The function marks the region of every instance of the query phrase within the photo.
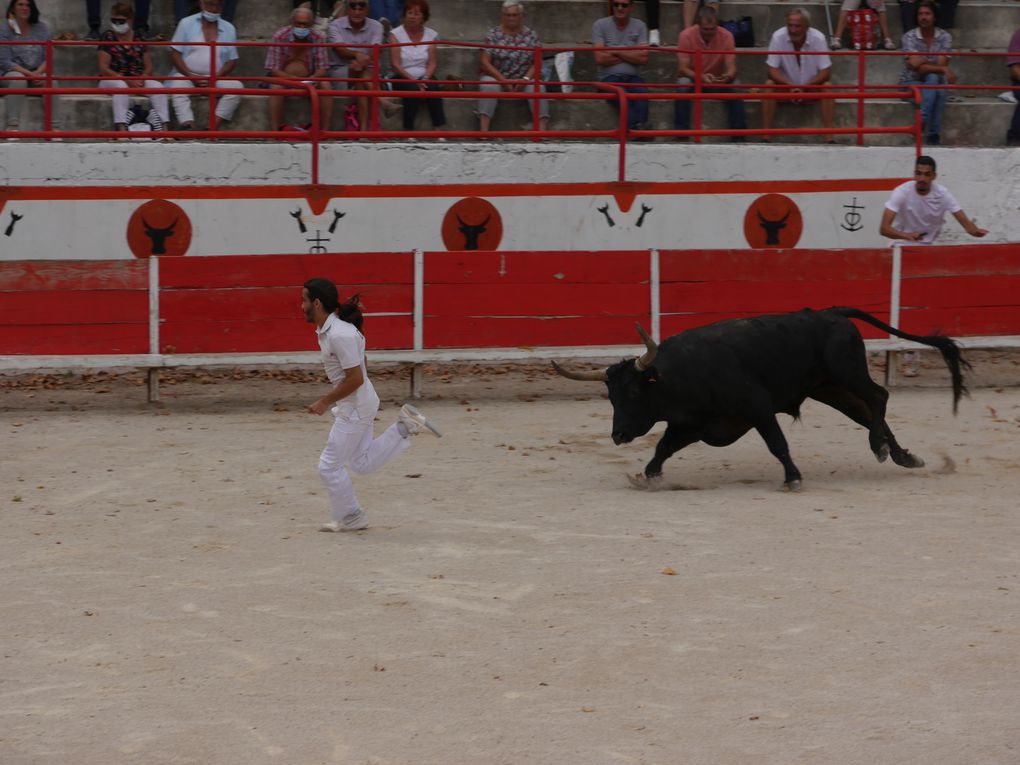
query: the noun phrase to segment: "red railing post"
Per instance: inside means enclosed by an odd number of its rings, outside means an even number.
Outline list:
[[[217,50],[218,36],[209,46],[211,62],[210,69],[210,75],[208,83],[211,89],[209,95],[209,130],[212,131],[216,130],[215,113],[217,101],[216,92],[217,77],[218,71],[218,54]]]

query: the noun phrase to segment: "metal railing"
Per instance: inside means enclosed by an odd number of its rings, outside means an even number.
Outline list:
[[[532,48],[535,76],[522,91],[482,92],[478,90],[394,91],[388,87],[402,80],[380,76],[382,59],[392,49],[414,44],[395,43],[371,46],[371,78],[294,78],[217,74],[220,48],[275,48],[272,42],[187,43],[210,48],[210,72],[207,86],[168,89],[143,87],[104,88],[86,84],[108,79],[101,75],[62,74],[54,72],[54,55],[56,48],[81,46],[101,49],[103,43],[76,41],[48,41],[46,45],[46,72],[41,78],[44,86],[4,88],[0,94],[44,96],[42,130],[12,132],[0,131],[0,139],[10,137],[51,139],[125,138],[123,131],[107,130],[54,131],[51,96],[108,94],[135,95],[204,95],[210,98],[208,130],[162,131],[158,136],[177,139],[239,139],[307,141],[311,148],[311,183],[319,183],[319,150],[321,142],[340,139],[383,140],[419,137],[422,131],[381,129],[379,117],[381,98],[532,100],[533,125],[539,125],[539,101],[574,101],[593,100],[614,102],[620,116],[613,129],[525,130],[486,132],[486,138],[523,138],[536,141],[567,138],[615,140],[618,144],[618,181],[626,181],[627,141],[635,138],[689,137],[698,142],[706,136],[746,136],[853,135],[860,146],[867,135],[910,134],[918,154],[922,145],[920,106],[923,90],[982,91],[1000,90],[1004,85],[891,85],[866,82],[866,62],[871,57],[906,55],[901,51],[854,50],[850,51],[769,53],[757,50],[733,50],[735,56],[808,55],[857,58],[857,83],[814,85],[810,92],[791,92],[786,85],[710,83],[714,92],[706,93],[702,70],[703,50],[682,51],[691,56],[695,76],[691,93],[678,93],[676,83],[639,83],[650,92],[631,92],[629,85],[590,81],[571,81],[575,92],[542,92],[541,87],[558,82],[541,80],[543,58],[561,52],[592,53],[591,46],[565,46]],[[855,127],[749,128],[742,130],[703,127],[703,100],[752,100],[793,101],[852,100],[857,102]],[[304,134],[278,130],[216,131],[215,120],[216,100],[223,95],[278,97],[305,96],[311,101],[310,127]],[[642,100],[651,101],[693,100],[691,130],[628,130],[626,118],[629,103]],[[370,105],[370,120],[357,134],[321,125],[322,98],[368,98]],[[914,119],[907,125],[865,125],[865,100],[907,100],[915,105]],[[476,129],[430,131],[431,138],[476,139],[480,136]],[[483,50],[520,48],[436,40],[427,44]],[[238,78],[258,83],[260,87],[222,88],[217,81]],[[646,48],[639,46],[620,50],[647,50],[675,56],[681,49],[669,47]],[[172,41],[139,41],[133,44],[158,48],[175,45]],[[1004,53],[953,53],[952,57],[1002,57]],[[322,83],[355,86],[359,89],[321,89]],[[461,87],[479,86],[482,80],[456,80]],[[290,47],[328,47],[313,43],[286,43]],[[156,78],[145,75],[119,78],[128,82]],[[166,82],[192,79],[179,75],[159,78]],[[9,45],[40,45],[36,42],[10,41]],[[424,82],[441,86],[448,81],[435,79]],[[58,87],[56,81],[76,83]]]

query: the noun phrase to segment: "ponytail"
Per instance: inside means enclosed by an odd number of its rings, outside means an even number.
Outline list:
[[[334,313],[342,320],[351,324],[360,331],[363,325],[364,320],[361,310],[360,293],[355,294],[342,303],[339,302],[339,294],[336,286],[331,280],[320,277],[307,280],[303,286],[312,301],[318,299],[327,313]]]
[[[340,319],[351,324],[361,332],[364,320],[361,308],[360,299],[361,295],[358,293],[350,297],[343,303],[338,306],[336,313]]]

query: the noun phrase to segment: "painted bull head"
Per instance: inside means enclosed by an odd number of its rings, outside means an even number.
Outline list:
[[[577,371],[567,370],[553,360],[552,364],[557,373],[570,379],[586,381],[602,381],[606,383],[610,400],[614,409],[612,437],[615,444],[627,443],[647,433],[659,419],[656,414],[652,385],[657,379],[653,365],[659,347],[638,323],[636,327],[646,347],[646,353],[635,359],[628,359],[614,364],[603,370]]]

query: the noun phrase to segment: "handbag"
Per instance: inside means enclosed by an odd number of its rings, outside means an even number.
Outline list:
[[[737,20],[727,21],[721,21],[719,25],[730,31],[734,38],[736,47],[755,47],[755,40],[753,28],[753,19],[749,16],[745,16]]]

